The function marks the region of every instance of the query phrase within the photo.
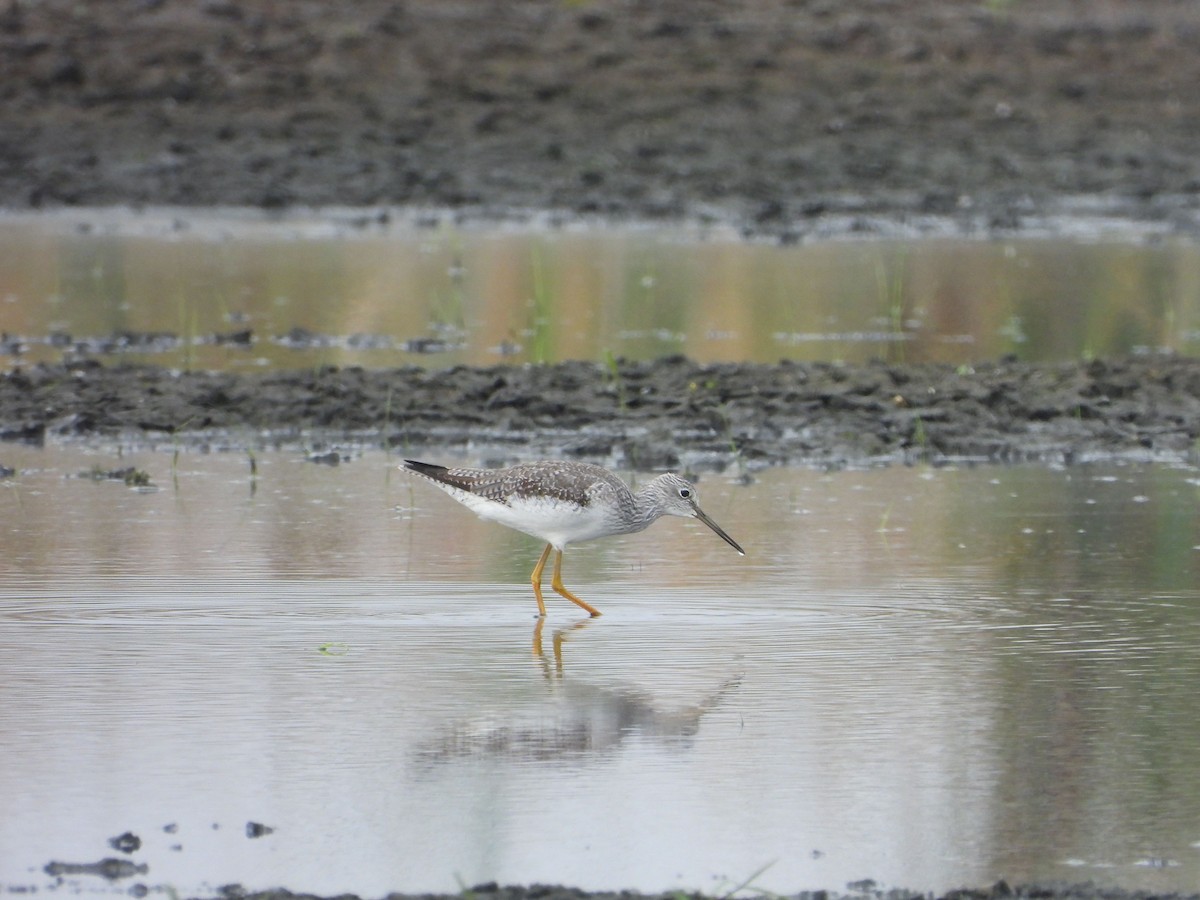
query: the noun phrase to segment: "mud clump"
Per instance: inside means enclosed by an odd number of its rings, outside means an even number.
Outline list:
[[[842,894],[834,891],[807,891],[792,895],[797,900],[862,900],[867,897],[885,900],[1161,900],[1190,900],[1200,895],[1184,896],[1176,893],[1128,892],[1111,888],[1101,888],[1088,884],[1036,884],[1011,886],[1002,880],[990,887],[978,889],[956,889],[937,894],[876,887]],[[697,893],[682,894],[678,891],[648,894],[625,890],[617,892],[589,892],[565,886],[535,884],[527,886],[505,885],[488,882],[471,887],[466,891],[469,895],[494,900],[677,900],[682,896],[703,900],[704,895]],[[221,900],[320,900],[310,895],[298,894],[285,890],[249,892],[236,885],[229,885],[220,890]],[[384,900],[436,900],[460,895],[413,894],[391,893]],[[339,900],[360,900],[355,894],[340,895]],[[860,884],[875,882],[868,880],[847,885],[851,889]],[[752,896],[755,888],[749,887],[744,890]]]
[[[0,436],[25,441],[107,440],[215,445],[233,449],[339,443],[378,447],[494,447],[513,458],[543,455],[616,460],[635,469],[800,463],[829,466],[923,461],[1070,462],[1120,458],[1189,460],[1200,435],[1200,360],[1166,356],[1040,365],[1007,360],[971,366],[799,363],[701,365],[681,357],[607,365],[573,362],[542,366],[456,367],[438,371],[413,367],[388,370],[328,367],[294,372],[242,373],[181,372],[145,365],[47,364],[0,374]]]

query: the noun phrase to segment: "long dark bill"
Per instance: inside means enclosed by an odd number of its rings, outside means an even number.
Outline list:
[[[745,552],[741,546],[733,539],[698,507],[694,507],[696,517],[710,528],[720,537],[740,554],[744,556]]]

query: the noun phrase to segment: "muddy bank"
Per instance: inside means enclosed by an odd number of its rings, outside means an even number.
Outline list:
[[[1075,0],[1030,3],[843,0],[677,0],[613,5],[536,0],[514,3],[366,0],[353,4],[130,0],[83,6],[63,0],[11,0],[0,13],[0,205],[22,209],[102,204],[429,206],[476,216],[505,216],[521,210],[642,219],[714,219],[785,240],[902,225],[988,233],[1110,214],[1199,235],[1200,5],[1179,0],[1112,0],[1081,13]],[[1058,459],[1120,454],[1184,455],[1195,438],[1193,375],[1186,361],[1153,359],[1045,368],[1002,363],[964,372],[928,367],[698,367],[676,360],[608,372],[582,363],[535,369],[370,372],[351,370],[231,376],[94,365],[26,369],[0,381],[2,434],[23,439],[112,438],[212,440],[238,445],[273,440],[354,440],[397,445],[494,443],[522,454],[570,452],[654,468],[692,459],[832,463],[913,458]]]
[[[623,218],[713,218],[788,239],[939,214],[965,230],[1017,229],[1046,215],[1110,212],[1192,233],[1200,230],[1200,157],[1195,153],[1200,97],[1200,7],[1180,0],[1116,0],[1082,9],[1072,0],[1037,2],[715,0],[609,4],[530,0],[518,3],[451,3],[440,0],[365,0],[349,4],[127,0],[82,6],[66,0],[10,0],[0,13],[0,205],[19,208],[105,204],[438,206],[477,216],[505,216],[520,208]]]
[[[951,890],[940,894],[922,893],[900,889],[886,890],[869,880],[848,887],[857,888],[856,892],[845,894],[829,891],[806,891],[791,896],[798,900],[1007,900],[1157,900],[1190,900],[1186,895],[1148,892],[1130,892],[1084,884],[1010,885],[1002,881],[988,888]],[[643,894],[631,891],[609,892],[587,892],[577,889],[551,885],[505,886],[488,883],[475,886],[458,895],[441,895],[447,898],[468,896],[484,900],[684,900],[703,900],[704,895],[697,893],[667,892],[656,894]],[[235,886],[221,890],[222,900],[320,900],[312,896],[285,891],[243,892]],[[435,900],[440,895],[392,893],[384,900]],[[743,889],[741,897],[759,896],[753,887]],[[353,895],[343,895],[342,900],[359,900]]]
[[[229,447],[342,445],[355,446],[486,448],[514,458],[544,455],[586,457],[644,469],[793,463],[835,465],[919,460],[1038,461],[1067,462],[1126,457],[1189,459],[1200,431],[1200,361],[1173,356],[1045,365],[1001,361],[968,368],[939,365],[732,364],[698,365],[680,357],[608,367],[581,362],[519,367],[371,370],[351,368],[261,373],[181,373],[157,367],[83,363],[34,366],[0,375],[0,438],[30,441],[105,440],[140,444],[175,443]]]
[[[886,889],[869,879],[846,886],[849,893],[821,890],[785,895],[798,900],[1194,900],[1199,894],[1160,893],[1151,891],[1127,891],[1084,883],[1074,884],[1061,883],[1010,885],[1002,880],[987,888],[959,888],[940,893],[924,893],[901,889]],[[590,892],[559,885],[534,884],[526,886],[505,885],[489,882],[470,887],[457,894],[422,894],[390,893],[383,900],[460,900],[465,897],[481,900],[706,900],[703,893],[676,891],[646,894],[631,890]],[[214,897],[218,900],[324,900],[320,896],[282,889],[249,892],[239,884],[225,885],[202,899]],[[123,860],[108,859],[94,865],[105,868],[101,876],[115,881],[112,871],[119,870],[118,878],[138,874],[136,866]],[[762,896],[753,886],[740,889],[739,896],[746,897]],[[129,891],[135,896],[143,896],[151,890],[135,884]],[[339,894],[336,900],[361,900],[356,894]],[[768,893],[773,898],[781,895]]]

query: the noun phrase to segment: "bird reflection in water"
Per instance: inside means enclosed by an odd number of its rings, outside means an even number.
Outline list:
[[[552,635],[552,649],[554,661],[554,674],[561,678],[563,674],[563,664],[562,647],[568,636],[572,632],[578,631],[587,626],[594,620],[589,618],[581,620],[572,625],[565,628],[556,628]],[[552,677],[549,662],[546,658],[543,648],[542,634],[545,621],[545,617],[539,617],[536,621],[533,633],[532,647],[534,656],[541,662],[546,678]]]
[[[565,628],[556,629],[550,638],[552,658],[545,653],[543,636],[544,620],[539,618],[533,632],[533,652],[550,691],[544,702],[488,712],[451,725],[420,745],[415,755],[418,762],[428,767],[469,760],[496,759],[573,762],[612,755],[631,737],[679,750],[689,749],[704,717],[720,706],[741,684],[740,673],[726,678],[694,704],[663,710],[648,691],[637,686],[615,687],[591,683],[564,674],[563,648],[566,641],[596,620],[587,619]]]

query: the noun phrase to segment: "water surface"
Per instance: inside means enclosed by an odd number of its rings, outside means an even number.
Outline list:
[[[253,478],[244,455],[144,454],[4,446],[2,462],[20,471],[0,484],[0,796],[0,886],[48,888],[42,865],[118,856],[105,841],[129,829],[145,842],[132,859],[150,870],[125,882],[197,892],[230,882],[324,892],[451,891],[475,882],[559,882],[592,888],[728,890],[763,868],[754,884],[778,892],[834,887],[861,879],[922,890],[1053,877],[1159,890],[1192,890],[1200,877],[1200,744],[1194,699],[1200,672],[1198,472],[1171,467],[901,468],[833,473],[788,469],[702,479],[704,508],[749,550],[742,559],[699,524],[667,519],[645,533],[571,549],[565,582],[606,614],[589,621],[556,597],[540,633],[528,581],[538,543],[476,518],[440,493],[393,470],[395,460],[373,452],[332,467],[265,453]],[[79,471],[134,465],[148,471],[157,491],[75,477]],[[98,878],[77,875],[66,883],[104,889]],[[248,821],[275,829],[251,839]]]
[[[1200,353],[1200,246],[1182,239],[1150,241],[1111,235],[985,240],[845,240],[789,246],[748,243],[720,229],[515,227],[502,229],[350,216],[272,218],[243,212],[81,211],[0,218],[0,362],[51,360],[98,353],[186,368],[303,367],[324,364],[380,366],[649,358],[680,352],[700,361],[869,360],[966,364],[1009,354],[1037,362],[1129,353]]]

